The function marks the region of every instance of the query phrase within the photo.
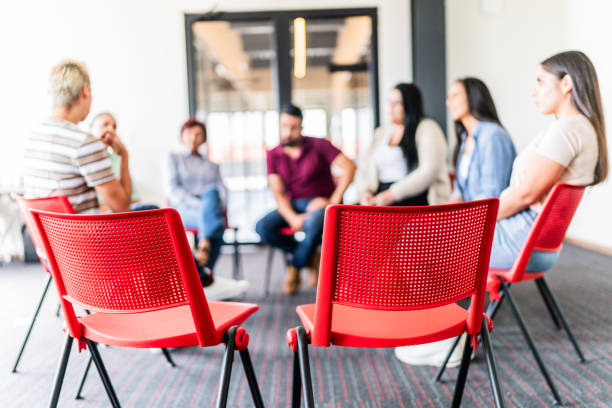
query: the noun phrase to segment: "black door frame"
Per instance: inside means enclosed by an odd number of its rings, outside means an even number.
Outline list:
[[[288,35],[289,25],[292,20],[298,17],[324,19],[328,19],[356,16],[367,16],[371,18],[372,30],[370,49],[371,59],[369,66],[372,111],[374,128],[380,125],[379,96],[377,14],[377,8],[352,8],[350,9],[295,10],[245,12],[225,12],[202,14],[185,14],[185,26],[187,61],[189,112],[190,116],[194,116],[196,112],[196,74],[194,37],[192,27],[194,23],[202,21],[216,21],[220,20],[229,21],[271,21],[275,28],[275,45],[277,58],[275,62],[276,80],[276,86],[278,98],[278,107],[291,102],[292,84],[290,51],[291,47],[290,40]]]

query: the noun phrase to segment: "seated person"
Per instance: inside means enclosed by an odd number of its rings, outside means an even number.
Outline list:
[[[84,64],[76,61],[65,60],[53,67],[50,76],[50,92],[53,104],[52,116],[38,124],[26,142],[24,166],[24,183],[25,195],[30,198],[61,195],[66,195],[76,213],[94,213],[99,211],[98,195],[104,200],[113,212],[129,211],[132,191],[128,152],[114,132],[106,132],[100,140],[87,132],[80,129],[77,125],[89,115],[92,98],[89,75]],[[120,159],[120,166],[117,179],[113,170],[106,147],[111,148]]]
[[[353,178],[355,170],[353,162],[327,140],[302,135],[302,111],[294,105],[287,105],[282,108],[279,119],[280,145],[267,152],[267,164],[268,182],[277,203],[277,209],[264,216],[256,225],[256,231],[260,236],[263,243],[279,248],[290,254],[291,258],[284,284],[284,291],[289,294],[297,293],[300,281],[299,271],[309,263],[321,241],[325,207],[330,204],[341,204],[343,195]],[[286,236],[279,233],[279,228],[290,227],[304,232],[305,236],[301,242],[296,242],[293,236]],[[318,276],[318,267],[310,268],[310,285],[316,285]],[[336,185],[332,179],[331,166],[337,166],[342,172]]]
[[[556,120],[534,139],[517,157],[514,163],[509,187],[501,193],[498,217],[491,254],[490,268],[507,269],[511,268],[539,212],[552,187],[559,182],[585,186],[598,184],[606,179],[608,172],[607,146],[602,106],[596,72],[589,58],[581,52],[570,51],[554,55],[541,63],[536,76],[536,85],[533,95],[534,101],[541,113],[555,116]],[[534,251],[526,271],[540,271],[549,269],[558,258],[558,253]]]
[[[500,205],[491,252],[490,269],[510,269],[513,265],[550,191],[555,184],[561,182],[578,185],[594,185],[606,180],[609,169],[606,138],[601,100],[596,72],[589,58],[581,52],[570,51],[557,54],[543,61],[536,74],[536,85],[533,94],[534,102],[542,114],[555,116],[556,120],[534,139],[515,159],[509,185],[500,195]],[[448,346],[424,358],[413,352],[405,352],[408,348],[398,348],[395,353],[399,359],[410,364],[440,364],[448,350]],[[545,271],[555,263],[559,253],[534,251],[526,269],[533,272]],[[460,346],[453,354],[461,355]]]
[[[456,174],[451,202],[471,201],[499,196],[508,185],[516,152],[509,134],[501,125],[490,93],[485,84],[477,78],[465,78],[456,81],[451,87],[446,102],[455,124],[457,143],[454,154]],[[437,342],[413,346],[396,347],[395,354],[401,361],[411,364],[423,364],[440,365],[454,339],[448,339]],[[454,366],[460,363],[465,341],[465,335],[449,360],[449,366]]]
[[[508,186],[512,169],[512,164],[516,156],[516,151],[512,140],[508,132],[502,127],[491,95],[485,84],[480,79],[467,77],[458,80],[451,86],[446,104],[455,123],[455,128],[457,143],[453,157],[456,173],[451,202],[471,201],[495,197],[499,197],[500,193]]]
[[[94,116],[90,124],[90,133],[98,139],[118,138],[116,134],[117,126],[117,122],[114,116],[108,112],[101,112]],[[131,200],[132,201],[131,208],[132,211],[140,211],[160,208],[157,205],[138,203],[139,197],[134,187],[133,186]],[[111,161],[113,170],[118,173],[120,166],[120,157],[112,151],[108,153]]]
[[[446,162],[446,141],[442,131],[436,122],[424,116],[422,99],[420,91],[416,85],[401,83],[390,91],[387,102],[390,124],[376,129],[370,147],[360,161],[356,179],[362,205],[389,206],[412,206],[447,203],[450,193],[450,184]]]
[[[181,128],[181,141],[183,145],[183,151],[169,154],[167,164],[167,178],[166,185],[169,201],[169,205],[178,211],[185,227],[198,230],[196,253],[195,257],[200,264],[213,271],[223,243],[223,235],[225,228],[225,199],[227,193],[221,177],[219,166],[208,159],[207,154],[201,154],[200,150],[206,143],[206,128],[204,124],[192,118],[184,123]],[[237,281],[220,277],[214,277],[214,281],[226,297],[235,297],[245,292],[248,286],[248,282],[243,280]]]

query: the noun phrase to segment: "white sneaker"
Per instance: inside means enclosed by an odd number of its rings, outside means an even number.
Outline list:
[[[395,348],[395,356],[404,363],[411,365],[429,365],[439,367],[443,362],[455,338],[450,338],[441,341],[419,345],[398,347]],[[446,366],[447,367],[455,367],[460,365],[467,335],[463,334],[457,346],[453,352]],[[475,357],[473,352],[471,358]]]
[[[249,286],[249,282],[245,280],[236,280],[215,276],[212,284],[204,288],[205,295],[208,300],[224,300],[238,297],[244,294],[247,290]]]

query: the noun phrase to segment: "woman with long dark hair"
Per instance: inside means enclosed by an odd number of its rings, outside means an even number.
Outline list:
[[[467,77],[456,81],[450,88],[446,103],[454,122],[457,141],[453,157],[455,168],[455,178],[451,202],[470,201],[494,197],[498,197],[503,190],[508,186],[512,169],[512,164],[516,156],[516,151],[510,135],[500,123],[492,97],[484,82],[477,78]]]
[[[446,141],[442,131],[436,122],[424,116],[421,92],[415,84],[400,83],[390,91],[387,103],[390,124],[376,129],[370,147],[360,161],[356,179],[362,205],[399,205],[410,206],[446,203],[449,197],[450,185],[446,164]]]
[[[608,159],[604,119],[597,75],[592,63],[584,53],[577,51],[569,51],[554,55],[541,63],[536,76],[536,86],[533,93],[534,102],[542,114],[553,114],[556,119],[547,129],[536,137],[517,157],[514,163],[509,187],[502,192],[490,263],[492,268],[507,269],[512,266],[551,188],[559,182],[581,185],[595,185],[606,179],[608,172]],[[546,270],[553,265],[559,253],[541,252],[535,251],[530,260],[527,271]]]

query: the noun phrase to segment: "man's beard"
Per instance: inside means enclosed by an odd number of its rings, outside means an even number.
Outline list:
[[[281,141],[281,143],[280,143],[282,147],[297,147],[301,146],[302,142],[300,139],[289,139],[291,140]]]

